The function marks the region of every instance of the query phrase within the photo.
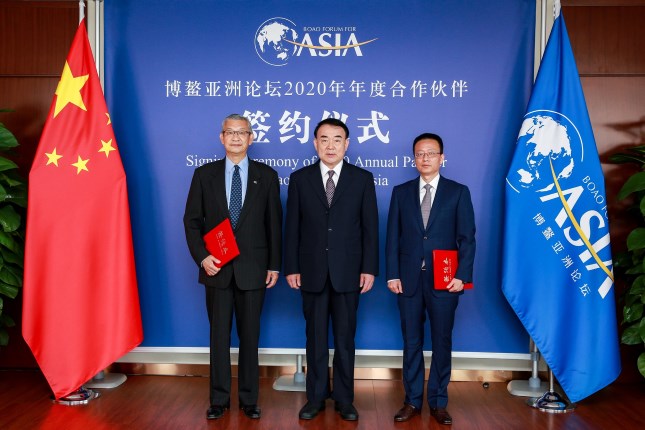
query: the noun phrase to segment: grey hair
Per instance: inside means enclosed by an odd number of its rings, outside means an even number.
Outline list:
[[[240,121],[244,121],[246,122],[249,129],[250,130],[252,130],[252,128],[250,120],[246,117],[242,115],[234,113],[227,116],[222,122],[222,131],[224,128],[224,123],[228,120]]]

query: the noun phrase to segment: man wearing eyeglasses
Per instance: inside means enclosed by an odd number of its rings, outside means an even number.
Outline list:
[[[314,145],[320,160],[293,173],[290,177],[285,228],[285,271],[288,283],[291,288],[300,290],[306,324],[306,353],[307,363],[306,386],[307,402],[299,412],[299,419],[309,420],[315,418],[325,407],[326,398],[335,399],[335,408],[343,420],[356,421],[359,414],[353,405],[354,387],[355,337],[359,296],[371,289],[378,271],[378,213],[373,174],[342,160],[349,144],[349,130],[341,120],[329,118],[320,122],[314,130]],[[333,384],[330,388],[329,374],[328,327],[331,318],[334,341]]]
[[[221,418],[230,405],[231,374],[230,341],[232,318],[235,313],[239,344],[238,375],[238,394],[239,406],[248,418],[259,419],[262,413],[258,405],[259,377],[258,348],[260,328],[260,317],[266,289],[275,286],[281,263],[282,210],[277,172],[264,164],[249,159],[247,152],[253,140],[251,125],[247,118],[234,113],[224,119],[219,137],[226,154],[226,158],[201,166],[195,170],[187,199],[184,220],[187,242],[192,256],[199,268],[199,282],[205,285],[207,311],[210,323],[210,406],[207,411],[207,419]],[[207,251],[202,237],[226,218],[230,218],[240,255],[225,265]]]
[[[395,187],[392,192],[388,218],[386,244],[386,274],[388,289],[397,295],[403,339],[403,381],[405,392],[404,406],[393,416],[396,422],[407,421],[420,414],[423,402],[425,365],[423,356],[424,322],[427,313],[430,324],[432,347],[432,358],[427,388],[427,399],[431,414],[439,424],[452,425],[452,418],[446,409],[448,398],[447,388],[451,372],[452,332],[459,296],[463,293],[464,283],[471,282],[475,251],[475,228],[474,213],[469,190],[466,186],[441,176],[439,172],[444,160],[442,138],[436,134],[424,133],[414,139],[413,150],[419,177]],[[433,272],[433,250],[458,250],[458,269],[445,290],[434,289]]]

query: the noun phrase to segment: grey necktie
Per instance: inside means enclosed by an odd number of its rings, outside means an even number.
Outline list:
[[[431,209],[432,203],[432,187],[430,184],[426,184],[424,187],[426,191],[421,204],[421,210],[424,228],[428,226],[427,225]]]
[[[335,172],[331,169],[328,173],[329,176],[326,183],[326,193],[328,204],[329,205],[331,205],[332,200],[335,189],[335,185],[333,179],[332,179]]]

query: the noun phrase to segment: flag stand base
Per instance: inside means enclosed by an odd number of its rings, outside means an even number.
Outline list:
[[[273,389],[277,391],[306,391],[306,386],[305,384],[304,373],[301,382],[299,379],[299,373],[295,373],[294,375],[284,375],[277,378],[273,385]]]
[[[305,374],[302,369],[302,355],[298,355],[297,358],[296,372],[292,375],[284,375],[277,378],[273,385],[273,389],[279,391],[293,391],[291,392],[299,391],[306,392],[306,379]]]
[[[119,386],[125,382],[127,378],[125,374],[117,373],[109,373],[107,374],[103,371],[102,371],[94,377],[91,380],[84,384],[85,387],[90,388],[108,389],[115,388]]]
[[[527,399],[526,403],[531,407],[535,408],[543,412],[552,413],[565,413],[572,412],[577,406],[575,403],[571,403],[555,391],[554,386],[554,376],[552,370],[549,370],[549,390],[540,397]]]
[[[541,393],[545,393],[548,388],[547,383],[538,379],[536,381],[531,378],[528,380],[513,380],[508,383],[507,388],[510,394],[517,396],[528,397],[538,397]]]
[[[96,392],[92,390],[82,387],[75,391],[64,397],[57,399],[52,396],[52,399],[55,404],[67,405],[68,406],[86,405],[92,400],[100,396],[100,393]]]
[[[560,396],[557,392],[552,391],[548,391],[540,397],[536,398],[531,398],[526,401],[528,405],[543,412],[552,413],[567,413],[571,412],[576,408],[576,404],[569,402]]]

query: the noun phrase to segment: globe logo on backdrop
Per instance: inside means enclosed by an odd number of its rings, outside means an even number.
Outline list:
[[[275,66],[282,66],[286,65],[294,53],[297,47],[296,45],[286,41],[295,42],[298,36],[295,29],[296,25],[288,19],[279,17],[275,17],[267,20],[261,24],[256,32],[254,42],[256,51],[258,55],[265,63]]]
[[[580,136],[574,124],[565,116],[557,112],[541,110],[528,113],[523,122],[516,144],[526,148],[524,162],[515,164],[516,175],[509,175],[510,185],[518,192],[522,189],[531,189],[537,192],[546,192],[552,190],[555,186],[553,177],[554,172],[558,182],[563,179],[570,178],[575,167],[574,154],[579,152],[582,160],[582,144]]]

